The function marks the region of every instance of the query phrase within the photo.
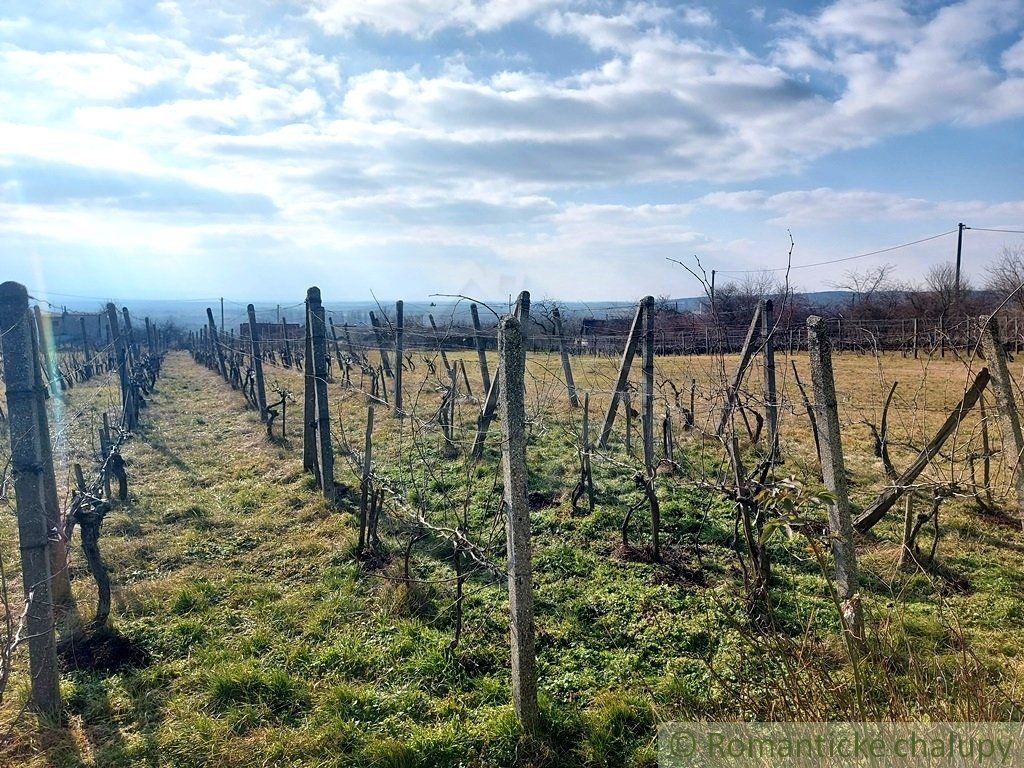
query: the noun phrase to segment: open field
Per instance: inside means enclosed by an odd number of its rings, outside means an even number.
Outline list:
[[[734,543],[735,505],[715,489],[728,467],[720,443],[709,436],[721,407],[722,369],[731,374],[736,357],[657,357],[655,416],[672,413],[677,466],[657,476],[664,562],[651,562],[645,507],[635,514],[628,548],[621,545],[622,516],[644,498],[632,477],[643,461],[624,452],[621,409],[609,450],[594,453],[595,512],[574,513],[568,495],[577,478],[580,413],[568,407],[558,355],[530,354],[526,387],[535,599],[542,716],[538,734],[522,735],[509,702],[508,596],[504,581],[482,567],[467,567],[459,643],[452,648],[457,609],[452,551],[442,538],[417,541],[404,579],[409,523],[402,510],[416,507],[437,524],[460,525],[495,561],[504,558],[497,422],[481,462],[467,457],[482,388],[475,353],[449,352],[450,360],[464,359],[474,397],[456,403],[459,456],[443,459],[441,430],[434,421],[445,382],[426,365],[437,353],[411,352],[415,369],[405,372],[406,419],[377,408],[373,461],[400,498],[384,506],[382,556],[369,561],[356,557],[358,478],[349,454],[360,452],[368,398],[336,381],[329,385],[337,480],[350,489],[332,509],[302,468],[302,373],[268,364],[267,381],[293,391],[285,440],[269,441],[255,412],[221,378],[180,351],[171,353],[138,433],[126,446],[132,498],[107,516],[101,546],[116,583],[113,623],[139,655],[113,670],[67,669],[62,678],[68,727],[42,722],[22,710],[27,687],[23,663],[0,716],[0,762],[21,765],[588,765],[654,765],[656,723],[673,719],[874,719],[878,718],[997,719],[1020,715],[1015,695],[1023,679],[1024,591],[1019,563],[1024,544],[1000,453],[993,458],[992,483],[1002,514],[980,513],[970,493],[944,502],[935,560],[926,567],[899,568],[902,503],[858,543],[868,638],[864,652],[851,656],[842,639],[827,577],[802,532],[772,537],[771,627],[751,623]],[[908,464],[962,396],[972,377],[962,361],[850,353],[834,357],[843,443],[855,509],[868,504],[888,482],[865,420],[878,425],[888,388],[899,382],[889,413],[889,451],[898,470]],[[818,487],[814,440],[786,356],[778,355],[782,462],[773,472]],[[66,487],[68,461],[87,452],[97,410],[110,407],[109,380],[78,385],[64,395],[66,451],[58,451],[58,481]],[[966,454],[977,449],[981,415],[974,410],[919,483],[965,482]],[[591,395],[591,422],[599,424],[614,384],[617,359],[574,357],[577,390]],[[684,432],[668,380],[688,397],[691,379],[696,381],[696,429]],[[78,555],[72,573],[81,612],[91,612],[92,585]],[[13,515],[1,520],[4,562],[16,563]],[[735,416],[746,457],[759,453]],[[760,393],[759,368],[751,369],[746,390]],[[793,356],[808,388],[807,354]],[[808,515],[824,520],[824,509],[810,504]]]

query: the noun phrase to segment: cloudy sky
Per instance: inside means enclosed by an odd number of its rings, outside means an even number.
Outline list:
[[[330,299],[422,298],[438,291],[496,298],[526,287],[536,296],[586,300],[699,293],[696,282],[666,258],[692,258],[721,271],[784,266],[792,230],[796,265],[843,257],[949,231],[960,221],[978,227],[1024,229],[1024,0],[998,0],[739,4],[592,0],[392,0],[80,2],[5,0],[0,12],[0,278],[21,280],[38,292],[145,297],[299,298],[315,282]],[[955,254],[955,235],[879,256],[792,273],[801,289],[829,288],[848,268],[890,260],[908,280]],[[977,277],[996,251],[1024,237],[972,230],[965,235],[965,265]]]

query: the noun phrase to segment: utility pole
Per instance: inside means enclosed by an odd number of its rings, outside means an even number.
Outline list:
[[[960,304],[961,282],[961,262],[963,234],[965,227],[964,223],[958,223],[958,234],[956,258],[955,269],[955,281],[954,304],[954,308],[958,310]]]
[[[713,315],[715,311],[715,280],[716,270],[712,269],[711,272],[710,291],[710,295],[711,309]]]

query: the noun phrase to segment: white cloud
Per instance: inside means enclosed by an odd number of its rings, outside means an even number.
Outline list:
[[[794,190],[770,194],[759,190],[709,193],[698,199],[695,204],[729,211],[744,212],[762,212],[770,215],[769,222],[796,227],[816,226],[820,222],[850,221],[873,222],[880,220],[929,222],[940,220],[955,222],[959,220],[994,221],[1012,221],[1024,219],[1024,200],[1008,201],[995,203],[975,200],[961,200],[939,201],[869,190],[838,190],[826,187],[805,190]]]
[[[360,26],[370,27],[380,32],[419,36],[428,36],[442,29],[456,27],[469,30],[486,31],[497,29],[515,21],[528,18],[549,7],[567,3],[563,0],[319,0],[308,15],[328,34],[345,34]]]

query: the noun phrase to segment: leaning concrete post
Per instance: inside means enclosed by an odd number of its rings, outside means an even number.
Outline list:
[[[327,382],[327,356],[325,315],[319,287],[312,287],[307,290],[308,320],[311,327],[310,335],[312,356],[307,358],[306,371],[312,370],[314,378],[314,389],[316,404],[316,435],[318,452],[319,482],[324,497],[331,501],[335,496],[333,449],[331,437]]]
[[[572,408],[578,408],[580,404],[573,377],[568,350],[564,337],[560,313],[559,309],[556,307],[552,309],[552,318],[558,342],[559,350],[569,401]]]
[[[303,468],[319,479],[319,469],[317,459],[317,446],[316,423],[317,413],[315,384],[313,366],[309,363],[312,359],[312,323],[309,298],[308,292],[305,304],[305,328],[304,351],[305,361],[303,381],[304,382],[303,447]]]
[[[471,302],[470,308],[474,330],[474,336],[483,386],[483,392],[490,391],[491,383],[486,356],[486,342],[481,331],[481,325],[477,305]]]
[[[256,322],[254,304],[248,304],[247,309],[250,339],[250,354],[256,382],[257,398],[261,421],[267,421],[267,405],[265,383],[259,337]]]
[[[615,389],[610,400],[603,424],[599,436],[598,447],[602,449],[606,448],[607,444],[616,415],[620,398],[626,390],[630,371],[637,344],[640,338],[644,304],[648,298],[653,301],[653,297],[646,297],[638,306],[620,363]]]
[[[740,352],[740,359],[733,377],[726,394],[726,400],[722,410],[716,434],[720,435],[724,432],[734,408],[737,403],[740,390],[745,373],[755,349],[755,343],[761,328],[761,316],[762,307],[760,302],[756,307]],[[722,371],[724,377],[724,357],[721,361],[723,366]]]
[[[824,484],[833,497],[827,508],[835,568],[836,587],[845,623],[855,640],[863,639],[863,620],[857,584],[857,568],[853,529],[841,439],[830,344],[824,319],[818,316],[810,316],[807,322],[815,415],[821,449],[821,467]]]
[[[402,379],[404,355],[404,302],[400,300],[396,302],[395,349],[396,356],[394,382],[394,416],[400,418],[404,415],[402,410],[403,406]]]
[[[498,371],[500,410],[502,426],[502,464],[507,523],[508,576],[511,620],[511,664],[514,707],[524,729],[533,731],[538,719],[537,683],[529,508],[527,500],[525,385],[525,347],[521,324],[516,318],[505,316],[499,323],[499,366]]]
[[[993,316],[980,318],[984,326],[982,333],[982,348],[987,361],[995,392],[997,408],[1002,424],[1003,448],[1012,476],[1018,504],[1018,512],[1024,521],[1024,466],[1022,466],[1022,453],[1024,453],[1024,441],[1014,393],[1014,385],[1009,373],[1005,351],[1000,337],[997,319]]]
[[[0,340],[2,347],[13,475],[26,606],[24,634],[29,648],[32,705],[39,711],[52,714],[59,712],[61,706],[56,655],[48,523],[44,482],[44,462],[43,443],[49,443],[48,429],[39,427],[46,424],[45,407],[34,370],[38,365],[32,349],[31,316],[26,288],[14,282],[5,282],[0,287]]]
[[[762,335],[764,339],[763,353],[764,373],[764,393],[766,417],[768,432],[769,458],[774,461],[779,454],[778,419],[778,411],[774,349],[774,320],[773,303],[770,299],[763,301],[761,314],[762,328]]]

